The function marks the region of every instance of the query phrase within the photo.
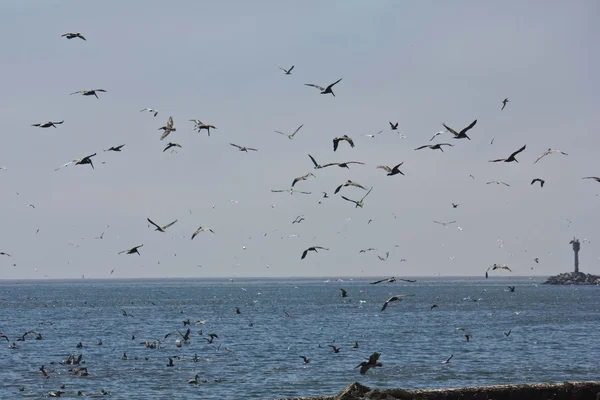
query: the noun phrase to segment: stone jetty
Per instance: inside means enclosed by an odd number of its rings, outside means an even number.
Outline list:
[[[561,274],[549,277],[544,284],[565,285],[600,285],[600,276],[597,275],[587,274],[580,272],[572,272],[568,273],[561,273]]]

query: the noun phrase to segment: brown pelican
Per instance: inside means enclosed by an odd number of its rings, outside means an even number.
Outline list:
[[[360,374],[364,374],[371,368],[377,367],[381,367],[383,364],[377,360],[380,358],[380,353],[375,352],[369,357],[368,361],[364,361],[359,364],[355,368],[361,367],[360,370]]]
[[[589,177],[584,177],[581,179],[592,179],[600,183],[600,177],[597,177],[591,176]]]
[[[355,208],[359,208],[357,207],[363,208],[365,198],[369,195],[373,188],[372,186],[367,193],[358,201],[353,200],[345,197],[346,196],[340,196],[345,200],[351,202],[355,204]]]
[[[303,363],[306,364],[310,362],[310,359],[305,356],[298,356],[303,359]]]
[[[270,191],[276,193],[284,192],[288,192],[291,194],[295,193],[299,193],[308,195],[312,193],[311,192],[307,192],[296,190],[292,188],[289,189],[273,190]]]
[[[160,232],[165,233],[165,230],[176,223],[179,220],[177,219],[162,227],[161,227],[148,218],[147,217],[147,221],[151,224],[156,228],[155,231],[159,231]]]
[[[288,137],[288,139],[293,140],[295,135],[303,126],[303,124],[302,123],[292,134],[288,134],[278,131],[273,131],[277,133]]]
[[[349,145],[353,148],[355,147],[354,143],[352,139],[346,135],[344,135],[340,137],[335,137],[333,140],[333,146],[334,152],[337,150],[339,142],[341,141],[345,141],[349,143]]]
[[[204,129],[207,130],[208,135],[210,138],[210,129],[217,129],[216,126],[210,125],[211,124],[206,124],[199,120],[193,120],[193,119],[189,121],[193,121],[195,124],[194,130],[199,133],[200,131]]]
[[[477,120],[474,120],[471,124],[459,132],[458,132],[444,124],[443,125],[446,129],[446,130],[451,132],[454,136],[454,139],[461,139],[466,138],[470,140],[471,140],[469,136],[466,135],[466,132],[473,128],[477,122]]]
[[[279,69],[283,71],[285,75],[291,75],[291,71],[294,69],[294,65],[293,65],[288,69],[287,70],[285,69],[280,67]]]
[[[385,257],[379,256],[380,255],[376,256],[382,261],[384,261],[388,259],[389,257],[389,252],[386,252]]]
[[[502,104],[501,112],[505,107],[506,105],[509,101],[509,99],[507,98],[505,98],[502,102],[503,106]]]
[[[448,226],[449,225],[450,225],[456,222],[456,221],[445,222],[441,222],[437,221],[434,220],[433,222],[441,225],[447,228]]]
[[[516,160],[515,156],[526,149],[526,145],[525,145],[519,149],[511,154],[508,158],[491,160],[488,162],[518,162],[518,160]]]
[[[318,253],[317,249],[325,250],[329,250],[330,249],[319,246],[312,246],[303,251],[301,258],[302,259],[304,259],[309,251],[313,251],[316,253]]]
[[[449,146],[453,147],[454,145],[446,143],[438,143],[440,144],[428,145],[424,145],[417,148],[414,150],[418,150],[422,149],[427,148],[434,150],[439,150],[443,152],[442,146]]]
[[[493,271],[499,269],[504,269],[509,271],[512,272],[512,271],[507,265],[503,264],[493,264],[493,265],[489,267],[486,271],[486,278],[488,278],[488,271],[492,270]]]
[[[498,184],[502,184],[506,186],[510,186],[510,185],[504,182],[500,181],[490,181],[485,184],[491,184],[493,183]]]
[[[341,293],[340,296],[344,298],[345,297],[347,297],[347,292],[344,288],[340,288]]]
[[[62,35],[61,36],[61,37],[65,37],[70,40],[71,39],[75,38],[79,38],[85,41],[86,41],[85,37],[80,33],[66,33]]]
[[[402,279],[397,278],[393,277],[389,277],[391,278],[382,279],[374,282],[370,282],[370,284],[377,284],[385,282],[390,283],[396,282],[397,280],[407,282],[413,283],[417,281],[416,280]]]
[[[212,229],[205,227],[200,226],[192,235],[191,237],[192,241],[199,233],[204,232],[210,232],[214,234],[214,232]]]
[[[378,169],[384,169],[387,173],[388,171],[387,176],[393,176],[398,174],[405,175],[404,173],[399,170],[399,167],[403,165],[403,162],[397,165],[392,168],[386,165],[382,165],[375,167]]]
[[[239,150],[244,152],[253,151],[258,151],[257,149],[253,148],[246,147],[237,145],[236,144],[230,143],[230,145],[235,147],[239,149]]]
[[[154,117],[156,117],[158,113],[158,110],[151,108],[145,108],[139,111],[142,112],[147,111],[154,114]]]
[[[50,121],[44,122],[42,123],[32,124],[32,126],[43,128],[47,128],[52,127],[56,128],[55,124],[56,125],[65,123],[64,122],[64,120],[56,122]]]
[[[166,125],[158,129],[159,130],[163,130],[163,134],[161,135],[160,140],[162,140],[168,136],[171,132],[176,131],[176,128],[174,128],[174,124],[173,119],[174,118],[170,117],[169,118]]]
[[[143,246],[143,244],[138,246],[137,246],[130,249],[119,252],[118,254],[123,254],[121,253],[129,254],[133,254],[137,253],[139,257],[140,254],[138,250],[139,248]]]
[[[532,185],[536,182],[540,182],[540,187],[543,187],[545,183],[545,180],[544,180],[540,178],[536,178],[531,181],[531,185]]]
[[[108,149],[104,150],[105,152],[107,151],[111,151],[120,152],[121,150],[125,145],[121,145],[117,146],[113,146]]]
[[[182,146],[181,145],[177,143],[169,142],[167,146],[163,149],[163,153],[164,152],[173,147],[177,147],[182,148]]]
[[[396,122],[394,125],[390,120],[389,123],[392,131],[393,130],[397,130],[399,123],[400,122]]]
[[[338,347],[337,347],[334,345],[328,345],[328,347],[331,347],[333,352],[336,353],[340,353],[338,352],[342,349]]]
[[[93,95],[97,98],[99,98],[96,92],[106,92],[106,90],[102,89],[94,89],[90,90],[82,90],[71,93],[69,94],[71,95],[76,94],[80,94],[84,96],[89,96]]]
[[[59,171],[58,170],[67,166],[74,163],[76,165],[81,165],[90,164],[93,169],[94,169],[93,163],[91,159],[92,157],[96,156],[96,153],[93,154],[80,159],[76,159],[64,164],[61,166],[55,169],[55,171]]]
[[[333,91],[332,92],[332,87],[341,81],[344,78],[340,78],[340,79],[326,87],[327,88],[324,88],[318,85],[312,84],[306,84],[304,85],[314,87],[320,90],[322,92],[319,94],[326,94],[331,93],[335,98],[335,95]]]
[[[350,162],[334,163],[329,163],[322,166],[322,168],[325,168],[331,166],[337,166],[341,168],[345,168],[349,169],[349,164],[357,164],[364,165],[364,163],[363,162],[349,161]]]
[[[549,148],[548,150],[543,153],[540,157],[538,157],[534,163],[534,164],[536,163],[544,157],[551,154],[555,153],[559,153],[564,155],[568,155],[568,154],[557,149],[553,149]]]
[[[391,297],[387,300],[385,302],[382,307],[380,311],[383,312],[387,307],[390,302],[399,301],[403,300],[404,297],[410,296],[414,296],[414,294],[402,294],[400,295],[396,295]]]
[[[298,181],[302,181],[307,180],[310,176],[315,177],[314,174],[310,173],[307,174],[296,178],[295,178],[292,183],[291,187],[295,187],[294,186]]]
[[[347,180],[346,182],[340,185],[335,189],[334,194],[336,194],[340,191],[342,187],[352,186],[363,189],[364,190],[368,190],[363,186],[350,180]]]

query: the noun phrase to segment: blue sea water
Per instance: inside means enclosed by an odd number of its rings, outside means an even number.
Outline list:
[[[7,340],[0,348],[0,399],[44,398],[48,392],[65,385],[63,397],[74,397],[78,390],[97,395],[101,388],[111,393],[111,398],[136,399],[177,399],[200,398],[229,399],[275,398],[334,394],[354,380],[371,387],[431,388],[518,383],[559,382],[567,380],[596,380],[600,379],[600,288],[588,286],[548,286],[539,278],[492,279],[452,278],[417,278],[417,283],[384,283],[373,285],[362,279],[214,280],[78,281],[0,282],[0,329],[18,348],[9,350]],[[74,376],[59,362],[71,354],[82,354],[89,377]],[[362,375],[354,367],[375,351],[380,352],[383,365]],[[190,342],[176,348],[177,335],[164,336],[176,330],[184,333],[183,319],[192,321]],[[383,313],[379,310],[386,299],[395,294],[415,294],[399,302],[391,303]],[[29,334],[24,342],[15,340],[29,329],[42,334],[42,341]],[[161,339],[160,349],[147,349],[139,342]],[[196,386],[186,383],[197,374],[205,381]],[[38,369],[43,364],[51,376],[45,380]],[[205,340],[210,332],[218,335],[211,344]],[[341,298],[339,288],[346,288],[349,297]],[[174,358],[175,367],[167,367],[168,356]],[[330,343],[342,348],[339,353],[333,353]],[[304,364],[300,355],[308,356],[310,363]],[[453,354],[450,364],[440,363]],[[508,285],[517,287],[513,293],[507,290]],[[464,333],[473,335],[467,343]],[[123,316],[122,309],[134,316]],[[128,360],[120,359],[125,351]]]

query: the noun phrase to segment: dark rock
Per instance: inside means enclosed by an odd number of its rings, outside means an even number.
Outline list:
[[[600,276],[582,273],[583,272],[572,272],[568,273],[564,273],[550,277],[546,280],[545,284],[563,285],[600,285]]]

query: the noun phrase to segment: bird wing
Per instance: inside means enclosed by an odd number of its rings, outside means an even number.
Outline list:
[[[340,79],[329,85],[327,88],[330,89],[335,85],[340,82],[343,78],[340,78]]]
[[[366,163],[362,162],[352,161],[347,161],[349,162],[345,162],[345,164],[358,164],[363,165]]]
[[[160,138],[160,140],[164,140],[164,138],[166,138],[172,131],[171,129],[167,128],[163,133]]]
[[[64,122],[64,120],[57,122],[50,122],[55,125],[58,124],[63,124]]]
[[[489,162],[502,162],[506,160],[507,159],[497,159],[493,160],[489,160]]]
[[[163,229],[151,220],[148,218],[147,217],[147,221],[158,229],[161,230]]]
[[[417,282],[416,280],[404,279],[400,279],[398,280],[412,283]]]
[[[292,65],[287,72],[288,73],[289,73],[293,70],[295,66],[293,65]]]
[[[306,256],[308,252],[308,249],[304,250],[302,254],[301,259],[304,259]]]
[[[512,158],[519,154],[521,152],[525,150],[526,149],[526,145],[525,145],[519,149],[511,154],[509,157],[510,158]]]
[[[243,148],[241,146],[231,143],[229,144],[241,150]]]
[[[421,146],[415,149],[415,150],[419,150],[425,148],[432,147],[429,145],[425,145]]]
[[[387,277],[386,279],[382,279],[374,282],[370,282],[370,284],[376,284],[384,282],[388,280]]]
[[[474,120],[472,123],[461,131],[460,134],[464,134],[472,128],[474,127],[477,122],[477,120]]]
[[[544,152],[541,156],[536,159],[536,161],[534,161],[534,165],[536,163],[544,157],[550,154],[550,153],[551,152],[548,151]]]
[[[334,151],[336,151],[338,147],[339,141],[340,139],[338,138],[334,138],[333,141],[333,147]]]
[[[80,94],[86,92],[83,90],[79,90],[81,91],[77,91],[75,92],[69,94],[71,95],[76,94]]]
[[[344,185],[343,183],[342,185],[340,185],[335,189],[334,194],[337,194],[341,189]]]
[[[326,89],[318,85],[314,84],[304,84],[307,86],[314,87],[322,91],[323,91],[325,90]]]
[[[316,168],[317,167],[319,166],[319,165],[313,157],[310,154],[308,155],[311,160]]]
[[[246,148],[246,150],[255,151],[259,151],[257,149],[253,148]]]
[[[303,124],[301,125],[289,136],[293,137],[294,137],[294,136],[303,126]]]
[[[356,204],[358,202],[353,200],[352,200],[344,196],[340,196],[345,200]]]
[[[106,90],[102,89],[95,89],[92,91],[97,92],[107,92]]]
[[[161,228],[164,230],[165,230],[169,227],[175,224],[178,220],[178,219],[175,220],[166,225]]]
[[[344,140],[345,140],[349,143],[352,148],[356,147],[355,146],[355,145],[352,139],[348,137],[344,138]]]
[[[174,121],[173,123],[173,118],[170,116],[167,122],[167,125],[166,125],[168,129],[173,129]]]
[[[365,194],[361,200],[362,201],[369,195],[373,188],[372,186],[370,190],[369,188],[369,191]]]
[[[71,161],[67,163],[66,163],[59,167],[54,170],[57,171],[58,171],[58,170],[67,166],[77,161]]]
[[[387,172],[391,172],[392,170],[389,166],[385,165],[379,165],[381,166],[377,166],[376,169],[383,169]]]
[[[390,300],[386,300],[388,301],[385,301],[380,311],[382,312],[383,311],[387,308],[388,305]]]
[[[331,166],[338,166],[341,164],[339,163],[330,163],[323,165],[322,168],[325,168]]]
[[[459,136],[459,133],[453,129],[449,127],[445,124],[443,124],[444,127],[455,136]]]
[[[506,186],[510,186],[510,185],[504,182],[499,182]]]
[[[274,132],[275,132],[282,135],[289,136],[288,134],[278,131],[275,130]]]

